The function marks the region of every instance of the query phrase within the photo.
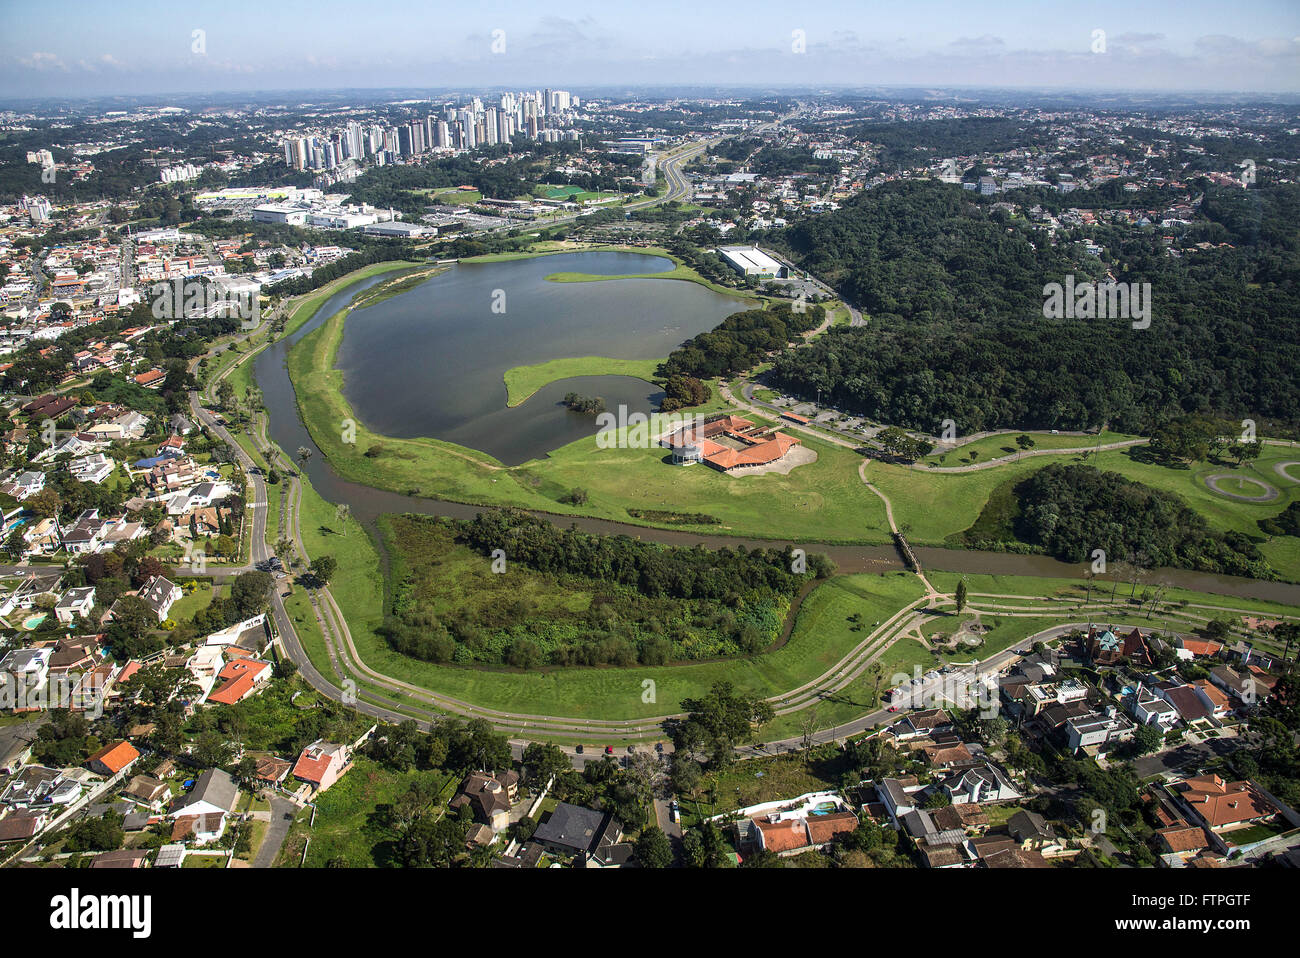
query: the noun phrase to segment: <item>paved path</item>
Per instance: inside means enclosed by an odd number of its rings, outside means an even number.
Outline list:
[[[253,868],[271,868],[288,833],[298,806],[284,798],[274,795],[271,799],[271,810],[269,826],[252,864]]]
[[[1252,477],[1238,476],[1228,473],[1219,473],[1204,477],[1204,483],[1209,489],[1219,495],[1232,500],[1247,503],[1260,503],[1271,502],[1280,496],[1279,490],[1264,481]],[[1220,487],[1219,482],[1235,478],[1238,482],[1256,486],[1263,490],[1260,494],[1253,495],[1229,491]]]

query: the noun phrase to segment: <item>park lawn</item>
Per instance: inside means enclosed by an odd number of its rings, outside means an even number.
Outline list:
[[[227,867],[227,856],[224,852],[219,854],[197,853],[186,854],[182,868],[186,869],[195,868],[215,868],[219,869]]]
[[[394,652],[380,635],[353,622],[352,606],[341,599],[361,659],[374,670],[479,705],[519,712],[616,720],[652,717],[681,712],[680,700],[705,694],[716,681],[730,681],[738,687],[765,696],[779,695],[816,678],[868,636],[871,628],[853,634],[846,617],[858,611],[867,623],[885,619],[923,594],[919,581],[906,573],[892,573],[883,577],[866,575],[836,577],[811,592],[801,609],[789,642],[781,648],[754,656],[678,665],[594,668],[561,668],[541,673],[465,668],[423,662]],[[654,702],[643,701],[645,679],[654,681]]]
[[[705,278],[689,266],[673,257],[668,257],[673,259],[675,265],[673,269],[666,271],[626,274],[597,274],[569,271],[556,272],[545,277],[547,281],[563,283],[608,281],[624,279],[662,279],[694,282],[712,291],[735,299],[744,303],[750,308],[755,308],[765,302],[766,298],[715,283]],[[649,253],[651,250],[636,250],[636,252]]]
[[[585,489],[590,499],[578,510],[551,507],[551,511],[580,513],[629,522],[629,509],[669,510],[710,514],[721,522],[695,530],[804,542],[889,542],[889,531],[882,502],[861,483],[856,470],[861,458],[849,449],[801,435],[804,445],[818,454],[818,461],[794,468],[789,474],[731,476],[704,466],[672,467],[665,449],[599,449],[593,439],[578,440],[550,453],[547,458],[520,466],[513,472],[553,503],[575,487]]]
[[[199,611],[207,607],[215,596],[221,592],[214,592],[214,587],[211,582],[199,581],[197,588],[178,599],[169,611],[168,618],[177,623],[188,621]]]
[[[419,192],[426,192],[438,203],[446,205],[472,205],[481,201],[482,195],[480,191],[473,189],[462,189],[458,187],[442,187]]]
[[[633,360],[602,357],[574,357],[557,359],[535,364],[516,366],[506,371],[504,379],[508,395],[507,405],[511,407],[520,405],[543,387],[555,381],[582,376],[619,375],[637,377],[656,384],[663,382],[655,372],[664,359]]]
[[[920,463],[951,467],[970,463],[970,452],[978,453],[977,463],[1000,458],[1021,452],[1016,442],[1016,437],[1023,434],[1030,436],[1036,444],[1029,450],[1092,448],[1099,444],[1106,444],[1140,438],[1136,436],[1107,431],[1097,435],[1066,435],[1040,431],[1023,433],[1012,432],[991,436],[987,436],[945,452],[934,453],[922,459]]]

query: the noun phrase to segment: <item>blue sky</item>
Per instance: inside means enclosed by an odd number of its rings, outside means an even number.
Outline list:
[[[548,5],[514,0],[475,0],[471,3],[293,0],[202,2],[0,2],[0,97],[385,86],[441,87],[646,85],[672,83],[847,86],[890,85],[1300,92],[1300,4],[1294,0],[1126,0],[1055,0],[856,2],[613,0]],[[1104,31],[1105,52],[1095,52],[1097,31]]]

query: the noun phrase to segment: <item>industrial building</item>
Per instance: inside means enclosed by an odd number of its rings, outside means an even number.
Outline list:
[[[788,269],[757,248],[750,246],[728,246],[718,248],[717,252],[725,259],[730,266],[743,276],[762,279],[785,278],[788,274]]]

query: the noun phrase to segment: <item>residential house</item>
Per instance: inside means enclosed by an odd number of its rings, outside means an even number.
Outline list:
[[[1172,703],[1157,694],[1143,684],[1139,684],[1138,688],[1124,699],[1124,703],[1130,713],[1139,725],[1154,725],[1163,731],[1167,731],[1177,725],[1180,719],[1178,711]]]
[[[138,596],[156,615],[160,623],[166,619],[171,608],[182,596],[182,589],[162,576],[151,576],[144,584],[139,591]]]
[[[216,678],[221,684],[209,693],[206,701],[218,704],[233,705],[254,694],[268,683],[272,674],[272,665],[268,662],[251,658],[242,657],[226,663],[217,674]]]
[[[167,783],[148,775],[140,774],[133,777],[123,791],[123,795],[154,811],[161,811],[171,797],[171,788]]]
[[[40,809],[27,809],[13,812],[0,820],[0,844],[15,842],[25,842],[30,840],[46,826],[48,817],[45,811]]]
[[[588,855],[595,850],[602,836],[606,835],[611,815],[588,808],[559,802],[550,815],[534,832],[532,840],[554,855],[565,858]],[[614,822],[615,833],[620,831],[619,826]]]
[[[1054,827],[1039,814],[1022,808],[1007,820],[1007,829],[1012,838],[1020,844],[1022,848],[1031,849],[1041,852],[1063,848],[1057,839]]]
[[[1184,780],[1171,786],[1187,805],[1196,820],[1213,832],[1220,833],[1271,819],[1279,813],[1278,807],[1250,780],[1230,782],[1214,773]]]
[[[79,616],[89,621],[95,600],[95,586],[71,588],[61,597],[54,609],[57,620],[65,625],[71,625]]]
[[[1184,722],[1191,723],[1208,717],[1212,710],[1198,693],[1196,687],[1189,684],[1176,684],[1172,682],[1163,682],[1155,687],[1156,694],[1170,703],[1177,709],[1179,716]]]
[[[1109,706],[1102,712],[1093,712],[1088,715],[1069,719],[1065,725],[1066,744],[1072,753],[1081,750],[1096,750],[1111,743],[1129,741],[1133,736],[1135,727],[1133,723],[1113,706]]]
[[[199,778],[190,792],[175,802],[169,813],[176,823],[176,827],[173,831],[173,842],[192,834],[201,842],[216,840],[224,832],[227,816],[234,810],[238,797],[239,789],[234,779],[226,772],[216,768],[205,771]]]
[[[322,740],[318,740],[302,750],[292,770],[292,778],[309,784],[319,791],[325,791],[351,767],[351,749],[345,744],[326,743]]]
[[[943,782],[941,787],[953,803],[985,804],[1017,800],[1022,796],[1004,772],[991,762],[986,762],[959,772]]]
[[[116,775],[127,769],[139,759],[140,755],[139,751],[127,742],[123,741],[102,748],[90,756],[85,763],[88,768],[101,775],[108,776]]]
[[[82,483],[100,484],[111,475],[116,467],[115,461],[101,452],[73,460],[68,463],[68,469],[73,478]]]
[[[480,772],[471,773],[462,784],[457,794],[450,802],[451,809],[458,809],[466,804],[470,806],[476,821],[486,823],[495,833],[504,830],[509,824],[509,811],[518,798],[519,774],[511,769],[499,774]]]
[[[274,756],[257,757],[255,778],[258,783],[269,786],[280,786],[290,773],[293,767],[293,763]]]

